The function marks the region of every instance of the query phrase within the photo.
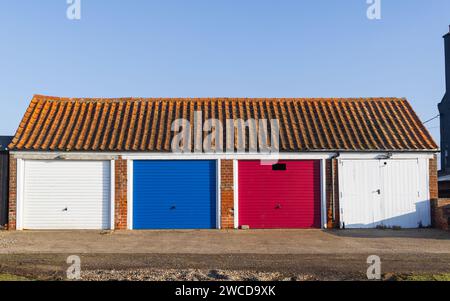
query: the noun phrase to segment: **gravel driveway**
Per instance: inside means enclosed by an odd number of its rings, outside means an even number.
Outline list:
[[[382,271],[385,278],[399,274],[437,274],[450,272],[450,232],[421,228],[420,230],[355,230],[335,231],[301,230],[227,231],[127,231],[110,232],[88,231],[50,231],[0,232],[0,272],[40,279],[64,280],[68,266],[66,262],[68,255],[80,255],[83,280],[314,280],[342,280],[365,279],[367,267],[367,256],[374,254],[380,256],[382,263]]]
[[[142,253],[181,254],[340,254],[357,253],[361,254],[370,253],[450,253],[450,232],[431,229],[420,229],[418,230],[332,230],[328,231],[316,230],[252,230],[244,231],[226,230],[146,231],[118,231],[114,232],[84,231],[0,231],[0,254],[47,253]]]

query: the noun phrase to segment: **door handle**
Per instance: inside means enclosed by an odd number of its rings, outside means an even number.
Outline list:
[[[379,196],[381,193],[381,189],[379,189],[375,191],[378,193]]]
[[[282,208],[281,204],[277,204],[275,208],[276,209],[281,209]]]
[[[66,212],[68,211],[68,210],[67,206],[66,208],[65,208],[61,211]]]
[[[170,207],[170,210],[175,210],[176,208],[176,206],[174,205]]]

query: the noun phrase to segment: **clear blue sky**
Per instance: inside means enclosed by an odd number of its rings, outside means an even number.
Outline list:
[[[33,94],[80,97],[117,97],[122,96],[163,97],[189,97],[212,96],[247,97],[357,97],[384,96],[407,97],[423,120],[437,115],[437,104],[444,94],[444,56],[442,35],[447,32],[450,21],[450,0],[382,0],[382,19],[376,22],[366,18],[367,0],[178,0],[127,0],[82,0],[81,21],[71,21],[66,18],[66,0],[0,0],[0,134],[13,134]],[[427,124],[435,139],[439,138],[438,120]]]

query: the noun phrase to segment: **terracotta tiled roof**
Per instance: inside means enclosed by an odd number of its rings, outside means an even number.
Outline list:
[[[302,99],[210,98],[188,99],[177,98],[157,99],[126,98],[116,99],[86,99],[64,98],[37,95],[32,100],[9,147],[13,150],[46,151],[136,151],[167,152],[171,151],[171,139],[176,133],[171,131],[172,121],[179,118],[193,120],[194,111],[202,111],[204,120],[214,117],[225,123],[225,119],[278,119],[280,123],[280,151],[286,152],[331,150],[354,151],[436,150],[438,147],[409,104],[406,99],[392,98],[337,99]]]

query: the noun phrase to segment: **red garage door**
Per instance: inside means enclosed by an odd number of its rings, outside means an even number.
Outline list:
[[[238,167],[239,211],[239,226],[245,225],[254,228],[320,228],[321,218],[320,167],[320,161],[314,160],[306,161],[280,161],[274,165],[261,165],[261,161],[240,161]]]

